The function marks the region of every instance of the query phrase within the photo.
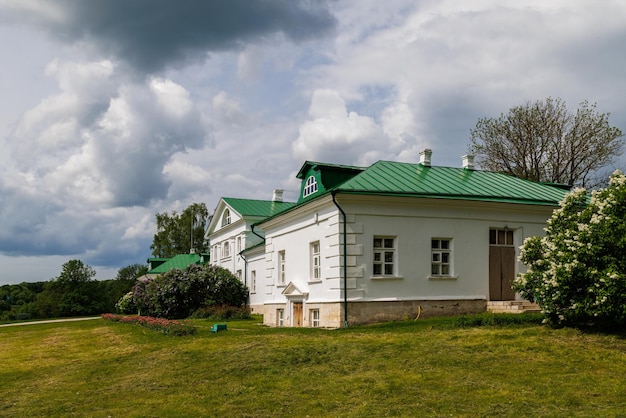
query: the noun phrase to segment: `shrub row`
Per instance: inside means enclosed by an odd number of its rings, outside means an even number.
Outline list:
[[[178,336],[191,335],[196,333],[196,328],[180,321],[144,316],[126,316],[111,314],[103,314],[102,318],[115,322],[119,322],[139,325],[144,327],[161,333],[165,335]]]
[[[245,306],[238,307],[223,305],[217,306],[213,305],[211,306],[206,306],[196,310],[192,313],[191,318],[200,318],[214,320],[243,320],[251,318],[251,312],[249,307]]]
[[[481,313],[483,314],[471,315],[463,315],[458,317],[455,322],[455,326],[462,328],[468,327],[489,326],[501,326],[525,324],[541,324],[544,320],[543,314],[537,313],[504,314],[486,313]]]

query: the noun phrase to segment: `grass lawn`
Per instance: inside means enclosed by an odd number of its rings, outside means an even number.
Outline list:
[[[234,416],[240,417],[311,416],[365,416],[568,417],[577,416],[626,417],[626,340],[623,336],[585,333],[572,329],[556,329],[535,325],[462,328],[454,327],[455,319],[445,318],[353,327],[339,330],[266,328],[257,320],[229,322],[227,331],[216,334],[208,332],[213,322],[194,320],[198,334],[181,337],[166,336],[139,326],[97,320],[0,328],[0,416],[21,417],[169,417]]]

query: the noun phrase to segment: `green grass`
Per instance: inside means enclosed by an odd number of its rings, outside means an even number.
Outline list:
[[[237,416],[241,417],[310,416],[416,416],[517,417],[626,416],[626,340],[618,335],[583,333],[573,329],[553,329],[539,325],[457,327],[458,318],[442,318],[355,327],[338,330],[265,328],[257,320],[228,322],[228,332],[210,333],[211,321],[193,320],[199,331],[193,336],[169,337],[141,327],[99,320],[0,328],[0,416],[23,417],[48,416],[109,417],[164,417]]]

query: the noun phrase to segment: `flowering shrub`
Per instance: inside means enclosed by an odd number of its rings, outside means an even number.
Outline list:
[[[622,327],[626,324],[626,176],[617,170],[611,177],[609,185],[606,189],[592,192],[590,199],[585,189],[575,189],[566,196],[547,223],[545,238],[531,237],[526,239],[521,249],[520,260],[528,266],[527,272],[518,276],[513,285],[514,289],[526,298],[539,304],[549,323],[553,325],[586,325],[591,324]]]
[[[133,297],[133,291],[130,291],[123,296],[115,305],[116,311],[119,313],[126,314],[137,313],[137,308],[135,305]]]
[[[190,335],[195,334],[197,328],[179,321],[143,316],[125,316],[110,314],[103,314],[102,318],[115,322],[127,323],[140,325],[149,329],[168,335],[177,336]]]
[[[133,300],[141,314],[158,317],[169,318],[186,318],[192,312],[202,307],[214,305],[223,305],[239,307],[245,304],[248,293],[247,289],[238,278],[227,270],[220,267],[192,265],[183,270],[174,269],[154,278],[145,278],[138,281],[133,291]]]

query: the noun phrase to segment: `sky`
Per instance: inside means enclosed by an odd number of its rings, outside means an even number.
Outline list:
[[[517,0],[384,0],[297,1],[293,0],[89,0],[0,0],[0,227],[0,284],[45,281],[58,276],[64,262],[77,258],[96,269],[98,279],[114,278],[118,269],[131,264],[145,264],[156,229],[155,214],[183,210],[192,203],[205,203],[211,213],[222,196],[271,200],[273,189],[285,189],[284,200],[296,200],[299,184],[295,175],[306,160],[365,166],[380,160],[418,162],[421,149],[433,149],[432,164],[457,167],[468,150],[470,131],[481,117],[497,117],[515,106],[550,97],[562,99],[572,111],[584,100],[597,104],[598,112],[610,113],[610,123],[626,132],[626,2],[619,0]],[[626,169],[626,157],[619,157],[611,168]]]

